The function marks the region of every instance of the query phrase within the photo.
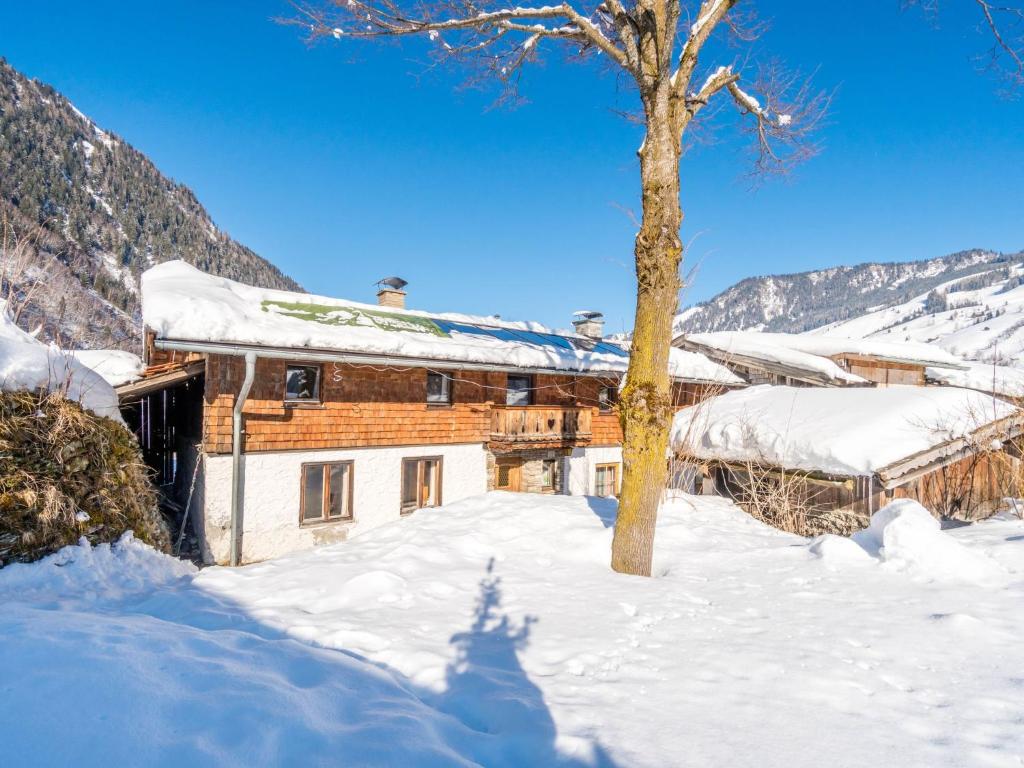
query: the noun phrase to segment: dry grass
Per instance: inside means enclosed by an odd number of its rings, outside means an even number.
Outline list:
[[[133,436],[120,425],[108,419],[97,417],[58,395],[23,392],[0,392],[0,564],[36,559],[85,537],[93,544],[116,540],[126,530],[132,530],[137,538],[164,551],[170,551],[169,532],[157,508],[156,497]]]

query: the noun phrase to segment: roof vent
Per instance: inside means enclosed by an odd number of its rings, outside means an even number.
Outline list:
[[[601,339],[603,335],[604,318],[601,312],[590,310],[580,310],[573,313],[574,318],[573,325],[577,333],[581,335],[596,339]]]
[[[403,288],[408,285],[407,281],[397,276],[393,276],[382,279],[376,283],[378,288],[377,297],[378,305],[388,307],[401,309],[405,307],[405,300],[406,294]]]

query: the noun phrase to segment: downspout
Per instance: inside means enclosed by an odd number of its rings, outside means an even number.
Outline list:
[[[230,566],[239,566],[241,558],[242,519],[241,510],[243,499],[243,482],[241,467],[242,411],[251,388],[254,377],[256,357],[255,352],[246,352],[245,357],[245,372],[244,379],[233,408],[232,425],[232,480],[230,521],[231,525]]]

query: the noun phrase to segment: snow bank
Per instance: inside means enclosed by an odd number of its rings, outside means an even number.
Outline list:
[[[116,394],[111,386],[103,378],[70,355],[53,346],[46,346],[16,326],[7,313],[5,304],[0,301],[0,388],[8,391],[27,390],[31,391],[44,390],[62,393],[66,398],[78,402],[85,408],[100,416],[122,422]]]
[[[84,537],[78,545],[68,546],[34,563],[14,563],[0,570],[0,603],[17,601],[28,602],[44,602],[67,598],[112,600],[130,594],[148,591],[194,573],[198,570],[191,563],[169,556],[135,539],[129,530],[116,542],[92,546]]]
[[[141,275],[143,321],[161,337],[185,341],[241,343],[290,348],[308,348],[370,354],[577,371],[588,370],[623,372],[629,359],[619,347],[577,335],[555,334],[538,323],[501,321],[493,317],[478,317],[456,314],[437,314],[369,305],[322,296],[258,288],[204,273],[180,260],[157,265]],[[480,330],[477,325],[505,332],[501,339]],[[557,343],[546,343],[532,333],[558,336]]]
[[[671,438],[674,450],[707,459],[756,463],[834,474],[860,476],[869,475],[901,459],[968,434],[992,420],[1012,415],[1017,410],[1013,405],[972,390],[942,387],[893,386],[884,388],[802,388],[765,385],[728,393],[676,413]]]
[[[127,351],[110,349],[108,350],[79,350],[68,353],[79,362],[98,374],[112,386],[116,387],[135,380],[139,378],[144,368],[141,358],[137,355]]]
[[[868,528],[850,537],[868,553],[897,568],[927,579],[958,579],[980,584],[999,585],[1007,580],[1007,572],[983,553],[967,549],[942,530],[939,521],[926,509],[913,499],[900,499],[887,505],[873,515]]]

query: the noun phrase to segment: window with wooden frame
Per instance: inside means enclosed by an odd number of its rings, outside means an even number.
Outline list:
[[[507,376],[506,393],[506,404],[512,406],[526,406],[532,404],[532,377],[527,375],[513,375],[511,374]]]
[[[451,388],[452,380],[450,376],[444,373],[432,372],[427,372],[426,403],[433,405],[448,405],[452,403]]]
[[[598,398],[599,410],[603,412],[608,412],[614,409],[618,402],[619,398],[619,391],[617,387],[613,386],[603,386],[599,389]]]
[[[353,519],[352,499],[353,495],[353,465],[351,461],[342,462],[302,464],[300,511],[300,524],[310,524],[349,520]]]
[[[402,460],[401,499],[400,511],[404,516],[420,508],[437,506],[441,505],[442,457],[416,457]]]
[[[606,464],[597,464],[595,470],[595,495],[603,497],[612,497],[617,496],[619,491],[618,482],[619,465],[616,463],[608,463]]]
[[[285,401],[298,403],[303,402],[321,402],[321,367],[317,365],[308,365],[288,364],[286,368],[285,387]]]

